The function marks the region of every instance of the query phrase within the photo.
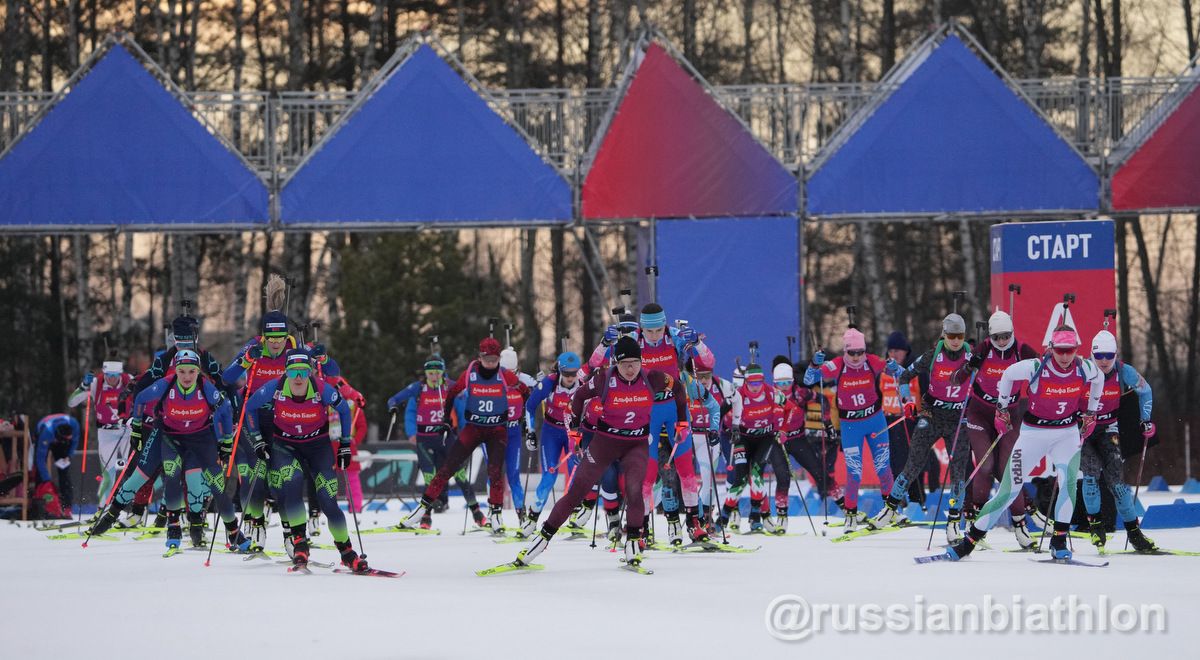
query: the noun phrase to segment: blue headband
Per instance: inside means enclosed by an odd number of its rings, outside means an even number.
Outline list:
[[[640,324],[643,329],[653,329],[665,327],[667,323],[665,311],[661,311],[656,313],[642,313],[640,316]]]

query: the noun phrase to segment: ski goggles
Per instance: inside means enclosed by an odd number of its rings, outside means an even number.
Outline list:
[[[964,340],[966,335],[963,333],[947,333],[943,336],[948,340]]]
[[[855,349],[853,350],[849,350],[845,351],[846,355],[853,357],[857,357],[865,355],[866,352],[865,349]]]
[[[1112,352],[1093,352],[1093,359],[1098,360],[1102,360],[1106,361],[1115,359],[1116,354]]]
[[[306,365],[294,365],[288,367],[285,372],[287,378],[297,378],[303,376],[307,376],[312,369]]]
[[[1076,347],[1055,347],[1051,350],[1057,355],[1061,356],[1072,355],[1076,353],[1077,349]]]
[[[773,384],[777,387],[786,389],[792,387],[794,381],[790,380],[778,380]]]
[[[991,340],[994,342],[1002,343],[1007,342],[1013,337],[1013,333],[1009,332],[1004,332],[1000,333],[997,333],[990,336]]]

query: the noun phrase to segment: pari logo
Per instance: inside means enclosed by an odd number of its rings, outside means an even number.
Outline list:
[[[1032,235],[1027,238],[1027,256],[1030,261],[1047,260],[1074,259],[1088,259],[1092,238],[1092,233],[1049,234]]]

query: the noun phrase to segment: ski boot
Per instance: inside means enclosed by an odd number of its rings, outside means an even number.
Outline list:
[[[165,544],[168,552],[181,550],[181,546],[182,530],[178,516],[177,514],[173,522],[168,523],[166,530],[167,535]]]
[[[536,511],[530,506],[525,513],[520,530],[520,534],[527,537],[531,537],[536,532],[538,519],[540,516],[540,511]]]
[[[889,495],[886,499],[884,508],[874,517],[866,520],[866,525],[869,529],[876,530],[886,527],[901,524],[907,520],[906,516],[900,512],[900,501]]]
[[[787,531],[788,521],[788,513],[786,507],[777,507],[777,514],[774,518],[769,516],[764,519],[764,526],[765,530],[768,534],[779,535],[785,535]]]
[[[256,547],[260,550],[265,547],[266,527],[266,520],[264,515],[257,518],[243,518],[244,533],[252,541],[252,547]]]
[[[104,511],[88,530],[88,536],[98,536],[103,534],[110,529],[116,522],[121,512],[122,505],[118,503],[114,503],[110,508]]]
[[[341,556],[341,564],[355,573],[366,573],[369,569],[365,556],[359,554],[354,550],[350,541],[340,542],[335,541],[335,545]]]
[[[667,519],[668,525],[668,535],[670,545],[674,547],[681,547],[683,544],[683,527],[676,512],[673,518],[669,515]]]
[[[519,552],[513,563],[522,566],[527,566],[531,565],[534,559],[544,551],[553,537],[553,533],[548,533],[548,530],[544,529],[533,534],[533,539],[529,546]]]
[[[727,519],[727,523],[725,527],[730,533],[740,533],[740,511],[734,506],[723,519]]]
[[[261,546],[254,548],[250,539],[245,536],[239,528],[236,520],[225,523],[227,538],[227,544],[229,551],[237,553],[246,553],[262,550]]]
[[[1025,514],[1019,514],[1012,517],[1012,528],[1016,539],[1019,545],[1023,549],[1027,549],[1032,548],[1036,543],[1029,533],[1027,522],[1027,518]]]
[[[431,529],[432,523],[431,512],[427,509],[423,513],[419,522],[419,527],[422,529]]]
[[[502,535],[504,532],[504,527],[502,517],[502,508],[499,506],[491,506],[489,512],[487,523],[491,530],[493,535]]]
[[[962,559],[969,555],[974,549],[979,541],[983,539],[987,533],[972,526],[964,536],[956,543],[947,548],[946,555],[951,561],[957,561]]]
[[[472,518],[475,525],[480,528],[488,528],[489,526],[486,518],[482,512],[478,503],[470,504],[469,506]]]
[[[852,533],[857,531],[859,521],[857,508],[847,508],[845,511],[844,533]]]
[[[642,529],[646,531],[642,535],[641,540],[643,550],[647,547],[652,546],[655,542],[655,538],[650,521],[651,520],[650,515],[644,517]]]
[[[960,510],[950,510],[947,515],[946,536],[949,545],[954,545],[963,538],[962,525],[962,515]]]
[[[1125,522],[1125,526],[1127,533],[1127,539],[1137,552],[1142,553],[1153,553],[1159,550],[1156,544],[1143,533],[1137,521]]]
[[[1066,561],[1072,559],[1073,553],[1067,542],[1068,537],[1069,525],[1056,523],[1054,532],[1050,541],[1050,551],[1053,559]]]
[[[148,513],[145,506],[134,504],[129,511],[125,512],[116,524],[117,527],[125,529],[145,526],[148,517]]]
[[[307,537],[301,532],[290,537],[290,544],[291,548],[290,553],[292,561],[293,567],[303,569],[307,568],[310,551],[310,546]]]
[[[1032,504],[1027,502],[1025,508],[1025,512],[1028,521],[1031,521],[1037,525],[1040,529],[1045,529],[1049,523],[1045,515]]]
[[[621,515],[620,508],[605,512],[607,529],[606,537],[610,543],[616,543],[620,542],[623,532],[621,524]]]
[[[444,499],[445,495],[443,493],[443,498],[440,498],[434,502],[432,504],[431,508],[433,512],[438,513],[442,513],[448,510],[448,499]]]
[[[310,509],[307,524],[312,536],[320,536],[320,511],[317,509]]]
[[[625,564],[628,566],[641,566],[643,557],[643,547],[638,538],[628,538],[624,545],[624,550]]]
[[[193,548],[199,548],[206,547],[204,536],[205,524],[205,520],[202,512],[193,512],[189,511],[187,514],[189,538]]]
[[[574,531],[585,531],[588,524],[595,511],[596,505],[596,501],[592,501],[584,500],[579,507],[575,509],[567,525],[568,528]]]
[[[685,523],[691,542],[696,543],[703,543],[709,541],[709,534],[698,512],[698,507],[685,507]]]
[[[1088,528],[1091,543],[1098,549],[1103,550],[1107,539],[1104,527],[1103,522],[1090,515],[1088,517]]]

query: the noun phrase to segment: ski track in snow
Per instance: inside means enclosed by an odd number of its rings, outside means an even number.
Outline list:
[[[189,552],[164,560],[162,540],[93,541],[86,550],[76,541],[47,541],[43,532],[0,522],[0,583],[7,594],[0,602],[0,637],[6,658],[78,657],[135,659],[237,657],[297,659],[333,654],[347,658],[578,658],[718,656],[794,658],[803,653],[888,653],[890,658],[925,658],[965,652],[983,658],[1060,653],[1113,657],[1155,654],[1181,658],[1200,641],[1200,603],[1196,599],[1200,557],[1108,556],[1111,566],[1098,570],[1030,563],[1028,554],[999,552],[1017,545],[1008,529],[996,529],[987,538],[995,550],[977,551],[965,562],[916,565],[912,557],[926,554],[927,528],[914,528],[838,544],[812,533],[804,516],[791,518],[789,532],[805,532],[803,537],[733,536],[730,543],[764,548],[753,554],[647,554],[645,565],[656,573],[645,577],[617,570],[619,554],[589,547],[589,541],[555,540],[537,560],[546,570],[478,578],[473,571],[512,560],[523,544],[495,544],[484,532],[460,536],[463,515],[453,502],[449,512],[433,516],[442,536],[372,535],[363,537],[371,566],[408,574],[397,580],[338,575],[317,567],[311,576],[289,575],[281,564],[218,553],[206,569],[203,553]],[[1154,634],[821,632],[802,642],[781,642],[767,634],[764,611],[772,598],[795,593],[811,603],[910,605],[919,593],[927,604],[979,604],[987,593],[1005,604],[1018,593],[1026,605],[1072,594],[1093,605],[1104,594],[1114,603],[1163,604],[1167,613],[1167,632]],[[1161,548],[1200,550],[1200,529],[1147,531]],[[364,528],[395,524],[399,515],[394,501],[389,511],[359,516]],[[1074,539],[1077,558],[1098,562],[1097,553],[1085,539]],[[1178,494],[1142,493],[1145,505],[1174,501]],[[268,530],[268,550],[282,549],[278,527]],[[314,549],[315,561],[337,561],[336,551]],[[1111,550],[1122,549],[1126,535],[1121,530],[1108,540]],[[938,529],[933,552],[946,541]],[[657,518],[656,530],[666,532],[665,518]],[[505,510],[506,523],[515,524],[515,513]],[[324,529],[318,543],[333,543]]]

